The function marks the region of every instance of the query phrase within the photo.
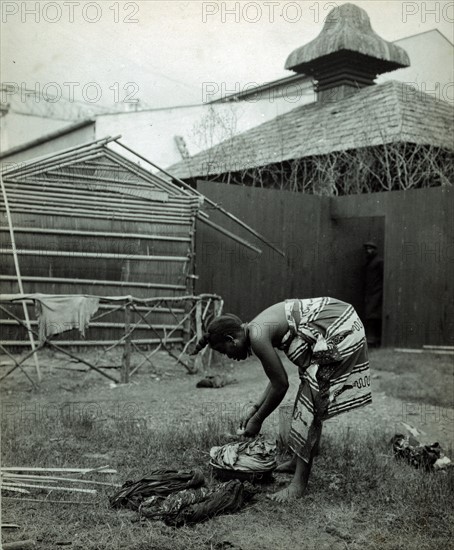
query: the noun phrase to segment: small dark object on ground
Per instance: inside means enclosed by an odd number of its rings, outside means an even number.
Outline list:
[[[438,442],[431,445],[421,445],[417,440],[410,436],[405,436],[401,434],[395,434],[391,441],[393,448],[394,456],[399,459],[403,459],[416,468],[423,468],[428,471],[432,471],[435,463],[441,456],[442,450]]]
[[[218,375],[213,375],[207,376],[198,382],[196,385],[197,388],[220,388],[225,386],[229,384],[233,384],[237,383],[237,380],[228,375],[216,374]]]

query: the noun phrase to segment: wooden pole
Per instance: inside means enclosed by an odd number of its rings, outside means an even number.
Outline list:
[[[131,333],[130,329],[131,319],[131,307],[128,302],[125,306],[125,320],[124,324],[125,330],[125,342],[123,350],[122,364],[121,377],[121,382],[125,384],[129,383],[130,370],[131,350]]]
[[[17,168],[6,171],[5,174],[21,172],[33,166],[33,167],[44,164],[53,159],[66,157],[75,154],[75,151],[78,151],[77,156],[83,152],[79,150],[84,149],[83,154],[88,150],[91,150],[102,147],[112,141],[115,141],[121,138],[121,135],[113,137],[109,137],[86,143],[77,145],[57,152],[48,154],[26,162],[22,168]]]
[[[8,199],[2,176],[0,175],[0,182],[5,205],[7,219],[10,236],[15,268],[20,294],[24,294],[23,286],[15,241],[14,231],[9,206]],[[34,352],[36,351],[36,346],[31,327],[27,304],[22,302],[26,325],[31,347]],[[39,362],[37,354],[33,352],[33,357],[38,378],[38,382],[41,382],[41,374]]]
[[[192,238],[183,236],[174,236],[153,234],[135,233],[126,233],[110,232],[92,231],[65,229],[48,228],[26,227],[15,227],[15,233],[21,232],[23,233],[61,235],[76,235],[81,236],[104,237],[119,239],[134,239],[153,240],[177,242],[190,242]],[[0,226],[0,232],[8,231],[8,228]]]
[[[203,197],[207,203],[217,209],[229,218],[234,221],[259,239],[282,256],[285,257],[285,253],[276,247],[263,236],[241,220],[211,200],[179,178],[174,176],[169,172],[160,167],[148,159],[144,157],[116,139],[115,142],[116,143],[143,160],[169,177],[176,181],[186,189],[190,190],[193,193]]]
[[[195,316],[196,326],[196,330],[197,342],[201,339],[203,335],[202,314],[202,302],[199,298],[196,303],[196,312]],[[194,365],[197,372],[203,367],[203,354],[199,354],[195,356],[195,360]]]

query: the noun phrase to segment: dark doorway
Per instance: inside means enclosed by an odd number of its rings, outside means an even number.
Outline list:
[[[325,272],[323,278],[325,288],[320,290],[322,295],[329,295],[345,301],[353,305],[358,313],[362,318],[364,313],[364,280],[366,257],[363,243],[370,241],[376,242],[378,255],[384,258],[384,251],[385,229],[384,216],[378,217],[363,217],[333,218],[329,239],[329,244],[320,259],[322,268]]]

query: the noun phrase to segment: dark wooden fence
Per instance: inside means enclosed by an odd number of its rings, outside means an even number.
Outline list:
[[[244,220],[286,252],[285,259],[258,241],[253,243],[263,249],[261,255],[247,249],[201,224],[197,227],[196,254],[197,292],[210,292],[222,295],[225,300],[225,310],[236,313],[245,319],[250,319],[268,305],[286,298],[331,295],[352,303],[361,315],[363,307],[363,281],[364,253],[362,245],[367,239],[376,241],[385,263],[383,344],[390,346],[420,347],[424,344],[452,345],[454,330],[454,296],[452,282],[454,278],[454,194],[451,188],[442,188],[338,197],[321,197],[273,190],[200,182],[198,190]],[[219,213],[212,210],[211,219],[250,241],[250,234],[242,233]]]

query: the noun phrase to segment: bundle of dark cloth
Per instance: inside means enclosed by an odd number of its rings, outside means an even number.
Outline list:
[[[229,384],[233,384],[237,383],[237,380],[228,375],[220,374],[216,374],[218,375],[213,375],[207,376],[198,382],[196,385],[197,388],[221,388]]]
[[[254,495],[257,490],[248,482],[243,483],[237,480],[233,480],[226,483],[222,483],[210,489],[205,487],[180,491],[163,499],[158,497],[145,500],[139,510],[142,515],[148,518],[163,521],[168,525],[177,527],[185,525],[198,523],[219,515],[238,512]]]
[[[156,496],[165,497],[175,492],[191,488],[201,487],[206,483],[203,474],[198,471],[192,471],[188,472],[162,469],[152,471],[149,475],[137,481],[126,481],[118,492],[109,499],[110,503],[113,508],[125,507],[134,510],[138,510],[143,501],[149,497]]]
[[[167,525],[178,526],[201,522],[218,515],[237,512],[252,498],[256,491],[252,485],[246,482],[242,483],[236,480],[219,484],[212,488],[204,487],[205,483],[203,475],[199,471],[188,472],[169,470],[155,470],[146,477],[136,482],[128,481],[109,500],[113,508],[125,507],[137,511],[146,518],[164,521]]]
[[[423,445],[413,437],[400,434],[396,434],[391,441],[393,448],[394,456],[399,459],[403,459],[416,468],[422,468],[428,471],[442,469],[450,464],[450,460],[443,455],[442,449],[438,442],[428,445]]]

